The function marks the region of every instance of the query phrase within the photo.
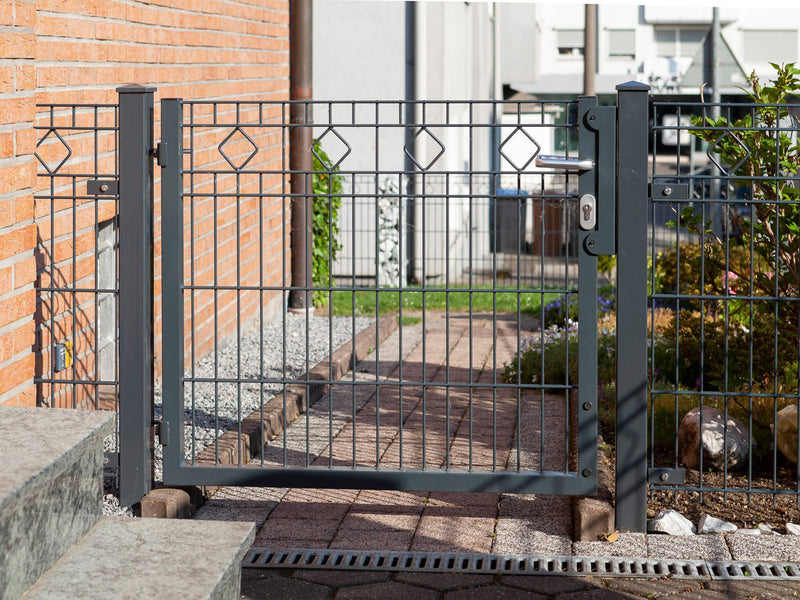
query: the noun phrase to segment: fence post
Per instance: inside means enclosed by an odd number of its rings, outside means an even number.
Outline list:
[[[119,277],[119,405],[120,503],[125,507],[137,502],[152,488],[153,458],[153,379],[154,375],[153,316],[153,153],[154,141],[153,124],[154,88],[131,85],[117,88],[119,97]]]
[[[617,319],[616,490],[615,518],[618,530],[645,531],[647,500],[647,238],[649,110],[649,86],[634,81],[618,85],[617,162],[618,191],[617,204],[617,314],[625,317]]]

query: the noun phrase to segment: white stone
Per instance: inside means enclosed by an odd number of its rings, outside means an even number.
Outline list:
[[[765,524],[760,524],[756,527],[761,533],[763,535],[781,535],[776,531],[775,531],[771,525]]]
[[[747,535],[762,535],[762,531],[758,529],[739,529],[736,533]]]
[[[716,533],[731,533],[737,531],[738,527],[734,524],[714,517],[707,514],[702,514],[698,523],[697,530],[699,534]]]
[[[797,419],[797,405],[790,405],[777,412],[777,428],[776,439],[778,448],[784,456],[793,463],[797,463],[797,442],[798,438]]]
[[[785,526],[785,531],[787,535],[800,535],[800,526],[789,522],[787,522]]]
[[[700,407],[690,410],[681,421],[678,433],[680,461],[686,468],[700,469],[700,448],[702,444],[703,468],[712,467],[719,470],[724,468],[726,460],[728,469],[740,469],[747,465],[749,443],[755,444],[755,440],[750,438],[747,428],[738,420],[729,416],[726,420],[721,412],[711,407],[705,406],[702,413],[702,437],[700,433]]]
[[[671,535],[692,535],[696,533],[696,528],[690,521],[678,512],[673,510],[663,510],[648,524],[648,531],[652,532],[665,533]]]

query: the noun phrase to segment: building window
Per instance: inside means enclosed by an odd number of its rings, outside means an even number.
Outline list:
[[[748,63],[785,62],[793,62],[797,60],[798,34],[796,30],[743,30],[744,61]]]
[[[564,56],[582,56],[584,53],[584,33],[583,29],[560,29],[556,31],[558,54]]]
[[[635,31],[632,29],[609,29],[609,56],[615,58],[622,58],[631,59],[635,58]]]
[[[657,28],[655,32],[656,49],[658,57],[673,58],[693,58],[698,52],[708,31],[707,29],[663,28]]]

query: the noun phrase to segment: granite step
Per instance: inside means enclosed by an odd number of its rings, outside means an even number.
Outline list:
[[[255,536],[254,523],[110,517],[105,517],[23,596],[23,600],[51,600],[57,598],[89,600],[159,598],[174,600],[234,600],[240,597],[241,563]]]
[[[114,414],[109,412],[38,408],[0,407],[0,544],[0,600],[16,600],[96,524],[102,516],[103,439],[112,432]]]

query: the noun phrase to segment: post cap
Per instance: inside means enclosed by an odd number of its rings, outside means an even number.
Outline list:
[[[616,86],[616,91],[627,91],[644,92],[648,92],[651,90],[651,86],[637,81],[630,81],[623,83]]]
[[[141,94],[148,93],[153,93],[158,89],[155,87],[148,87],[142,86],[138,84],[130,84],[116,88],[116,92],[119,94],[128,93],[137,93]]]

